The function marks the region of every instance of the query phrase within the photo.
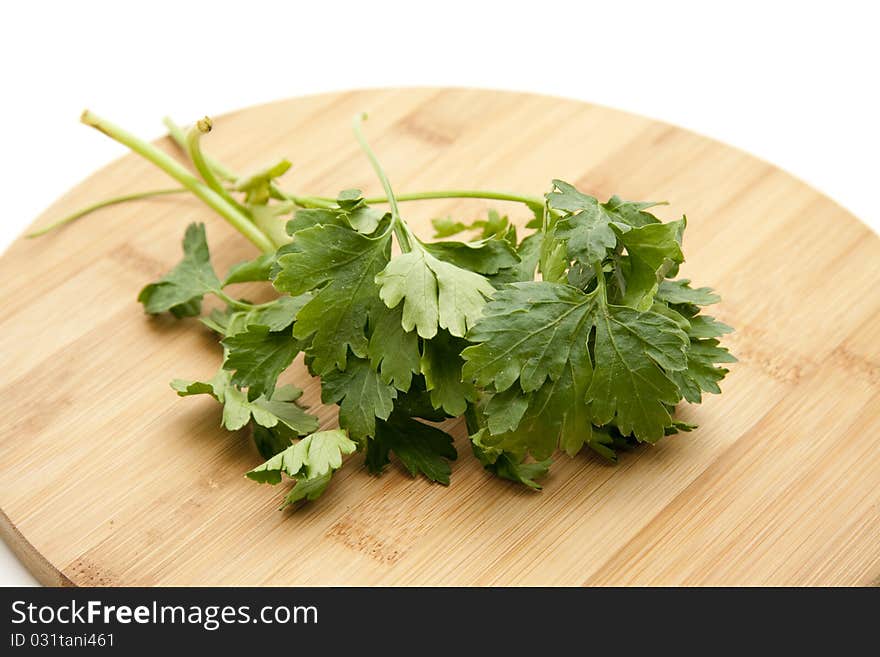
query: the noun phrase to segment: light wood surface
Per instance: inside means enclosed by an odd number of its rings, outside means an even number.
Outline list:
[[[848,212],[791,176],[745,153],[675,127],[601,107],[548,97],[474,90],[407,89],[329,94],[274,103],[218,118],[204,148],[236,170],[249,170],[286,154],[295,164],[283,181],[288,188],[326,196],[353,185],[372,195],[382,191],[348,129],[354,112],[368,110],[367,133],[398,191],[468,186],[542,194],[555,176],[598,196],[671,201],[661,217],[688,216],[683,274],[720,291],[725,299],[712,313],[738,330],[728,341],[740,361],[723,384],[724,394],[679,412],[701,429],[627,454],[616,468],[586,454],[558,460],[539,494],[493,479],[470,456],[462,425],[453,422],[460,454],[449,489],[410,477],[394,464],[380,479],[368,475],[356,454],[320,500],[290,513],[277,511],[284,490],[250,483],[242,474],[261,460],[245,434],[229,434],[219,427],[219,407],[209,398],[178,399],[167,385],[170,378],[209,376],[220,358],[213,336],[194,321],[144,317],[136,292],[179,260],[182,232],[188,221],[205,221],[218,270],[253,255],[253,247],[193,198],[172,197],[109,209],[40,240],[17,240],[0,260],[0,499],[3,535],[45,583],[150,585],[597,584],[871,585],[880,577],[880,239]],[[131,155],[96,173],[55,203],[34,225],[110,195],[169,185],[165,175]],[[430,216],[481,213],[490,203],[434,201],[404,205],[405,215],[427,235]],[[334,410],[318,404],[318,387],[298,362],[290,374],[326,427],[334,423]],[[526,221],[522,207],[494,204]]]

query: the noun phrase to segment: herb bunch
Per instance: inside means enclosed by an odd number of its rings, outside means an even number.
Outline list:
[[[182,260],[161,279],[144,287],[138,298],[147,313],[197,318],[218,335],[223,357],[215,375],[197,380],[176,379],[170,383],[179,396],[209,395],[222,405],[222,425],[232,432],[248,427],[265,462],[246,474],[255,481],[276,484],[285,475],[294,481],[285,503],[318,498],[348,454],[360,451],[370,472],[380,474],[394,456],[410,473],[446,485],[457,453],[451,436],[435,423],[464,415],[474,455],[493,474],[536,489],[558,449],[572,456],[586,448],[613,462],[620,450],[695,428],[672,417],[678,402],[700,403],[703,393],[716,393],[733,357],[718,340],[732,329],[702,312],[720,299],[708,288],[695,288],[678,276],[686,218],[664,223],[648,211],[655,203],[625,201],[615,196],[604,203],[557,179],[543,198],[477,190],[449,190],[396,196],[356,117],[354,132],[383,185],[386,196],[366,200],[358,190],[343,190],[336,199],[291,194],[276,182],[291,165],[285,159],[247,176],[237,175],[202,153],[200,141],[213,125],[205,118],[186,131],[166,119],[171,137],[189,158],[195,173],[164,152],[87,111],[82,120],[131,148],[173,177],[182,186],[108,199],[45,228],[38,235],[107,205],[156,195],[191,192],[259,247],[261,254],[219,276],[212,265],[204,225],[192,224],[184,232]],[[434,219],[435,241],[419,240],[400,212],[399,201],[473,197],[523,203],[532,215],[524,238],[508,218],[493,211],[477,222]],[[297,402],[303,391],[277,381],[300,353],[312,376],[320,377],[322,402],[339,405],[338,428],[319,432],[317,419]],[[227,291],[236,284],[259,281],[270,283],[279,295],[268,303],[254,304]],[[216,296],[226,307],[203,314],[201,305],[206,295]]]

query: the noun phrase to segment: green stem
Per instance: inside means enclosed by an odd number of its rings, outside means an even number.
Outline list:
[[[160,168],[184,186],[225,219],[243,235],[264,252],[269,253],[274,252],[276,248],[272,241],[245,216],[216,192],[204,184],[184,167],[165,152],[125,131],[121,128],[105,120],[87,110],[82,113],[81,122],[95,128],[134,151]]]
[[[189,150],[187,142],[187,133],[169,117],[164,117],[163,122],[169,133],[169,135],[176,144],[185,154],[189,154]],[[217,176],[229,182],[235,182],[238,178],[224,166],[215,160],[205,155],[204,160]]]
[[[26,237],[33,238],[43,235],[55,229],[73,222],[80,218],[92,213],[103,208],[131,201],[141,200],[156,197],[189,192],[190,190],[181,186],[180,188],[173,188],[153,190],[122,195],[103,200],[80,209],[44,227],[27,234]]]
[[[541,207],[544,201],[540,198],[503,192],[484,190],[439,190],[396,195],[399,202],[452,198],[470,198],[516,202],[525,204],[531,207]],[[365,199],[367,203],[371,204],[388,202],[386,197],[374,197]]]
[[[541,198],[505,192],[486,190],[437,190],[394,195],[397,201],[401,202],[442,199],[456,199],[469,198],[515,202],[524,204],[532,208],[541,208],[544,202]],[[284,192],[285,197],[303,207],[317,207],[330,208],[336,206],[335,200],[329,197],[313,196],[298,196]],[[389,203],[388,196],[366,197],[365,202],[369,204]]]
[[[211,130],[213,125],[209,117],[205,117],[190,128],[186,136],[187,152],[196,169],[206,184],[226,200],[229,204],[233,206],[243,215],[249,216],[247,210],[233,198],[223,186],[201,150],[200,143],[201,136]]]
[[[213,293],[220,299],[229,305],[239,310],[254,310],[266,307],[272,304],[274,302],[269,302],[261,304],[253,304],[246,302],[237,300],[231,297],[221,290],[214,290]]]
[[[189,154],[187,135],[170,117],[164,117],[163,123],[169,131],[169,135],[172,139],[184,153]],[[240,177],[220,163],[206,155],[203,156],[204,161],[213,173],[229,183],[236,183]],[[284,192],[273,183],[270,183],[270,191],[275,200],[290,200],[295,202],[300,198],[306,199],[311,197],[298,197]],[[315,200],[318,204],[306,205],[302,207],[335,207],[331,199],[329,204]]]
[[[140,191],[139,192],[112,197],[82,208],[44,227],[27,234],[28,239],[38,237],[77,220],[103,208],[132,201],[142,200],[154,197],[191,192],[187,187]],[[539,199],[531,197],[490,191],[472,190],[441,190],[398,195],[398,202],[451,198],[480,198],[518,202],[526,204],[533,202],[539,203]],[[337,207],[336,201],[328,197],[308,196],[300,196],[278,190],[279,196],[303,208],[321,208],[328,209]],[[365,199],[369,204],[385,203],[388,199],[384,196]],[[205,160],[215,173],[219,173],[205,155]],[[258,224],[258,228],[266,232],[264,228]],[[231,190],[224,188],[227,193]]]
[[[366,113],[359,113],[353,119],[353,128],[356,138],[369,160],[382,184],[386,194],[386,200],[391,207],[392,225],[402,252],[407,253],[412,250],[411,234],[408,228],[401,218],[397,202],[390,183],[374,152],[364,137],[362,130],[362,123],[367,117]]]
[[[328,197],[306,196],[301,196],[279,190],[280,194],[284,200],[290,201],[302,208],[316,208],[329,209],[336,208],[337,204],[335,200]]]

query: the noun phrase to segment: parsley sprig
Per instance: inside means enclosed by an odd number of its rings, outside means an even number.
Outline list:
[[[138,298],[147,313],[196,318],[218,335],[223,357],[217,373],[204,380],[173,380],[170,386],[181,396],[208,394],[223,406],[221,424],[232,432],[249,426],[256,446],[266,461],[246,475],[257,482],[277,484],[284,475],[295,482],[285,504],[318,498],[347,455],[360,450],[371,473],[380,473],[395,457],[410,474],[448,485],[457,453],[452,437],[435,423],[463,415],[475,456],[490,473],[536,489],[558,450],[573,456],[585,448],[615,462],[619,451],[694,427],[673,417],[679,402],[700,403],[703,393],[716,393],[733,357],[719,340],[732,329],[702,311],[720,298],[678,276],[686,218],[664,223],[648,211],[657,203],[625,201],[615,196],[603,202],[558,179],[543,198],[480,190],[446,190],[397,195],[362,131],[365,114],[354,118],[354,133],[383,186],[385,196],[365,199],[358,190],[344,190],[334,199],[286,192],[277,181],[291,166],[285,159],[244,176],[231,171],[203,152],[201,141],[214,125],[207,117],[186,130],[166,118],[169,134],[191,163],[195,173],[161,150],[88,111],[81,119],[166,171],[181,187],[125,195],[97,203],[32,234],[36,236],[117,203],[186,192],[196,196],[260,249],[257,258],[235,265],[221,279],[212,265],[204,225],[192,224],[185,231],[182,260],[166,275],[142,289]],[[437,241],[420,241],[401,214],[399,203],[439,198],[478,198],[522,203],[534,217],[525,226],[535,230],[521,239],[512,221],[496,212],[470,223],[446,217],[433,220]],[[300,354],[312,375],[320,377],[322,402],[339,405],[338,429],[318,431],[318,419],[299,403],[302,391],[277,380]],[[268,303],[254,304],[230,293],[229,286],[258,280],[272,285],[278,296]],[[203,298],[215,296],[223,306],[203,315]],[[469,241],[449,239],[470,232]]]

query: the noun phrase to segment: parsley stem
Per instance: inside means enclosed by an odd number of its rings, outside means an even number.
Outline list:
[[[186,135],[186,141],[187,153],[196,169],[206,184],[242,214],[249,217],[248,211],[235,200],[223,186],[215,174],[214,168],[210,166],[200,147],[200,139],[203,134],[211,131],[213,125],[209,117],[204,117],[189,129]]]
[[[438,190],[396,195],[397,201],[401,202],[425,200],[459,198],[470,198],[518,202],[530,206],[539,208],[543,206],[543,200],[537,197],[526,196],[510,193],[487,190]],[[383,203],[388,201],[385,197],[372,197],[364,200],[369,204]]]
[[[273,304],[275,302],[269,302],[261,304],[253,304],[235,299],[230,296],[221,290],[214,290],[213,294],[230,306],[240,310],[253,310],[263,308]]]
[[[156,197],[190,192],[190,190],[184,187],[143,191],[127,194],[105,199],[82,208],[44,227],[28,233],[25,237],[34,238],[43,235],[55,229],[73,222],[80,218],[103,208],[131,201],[141,200]]]
[[[490,190],[456,189],[454,190],[435,190],[400,194],[396,194],[395,198],[397,202],[444,199],[458,199],[467,198],[506,201],[524,204],[533,209],[541,209],[543,205],[542,198]],[[301,196],[285,193],[285,197],[303,207],[315,207],[330,208],[336,206],[334,198],[315,196]],[[376,196],[364,199],[366,203],[371,204],[389,203],[388,196]]]
[[[356,138],[369,160],[377,176],[381,181],[386,194],[386,201],[390,204],[392,219],[392,225],[398,242],[403,253],[409,253],[412,249],[412,244],[410,240],[411,234],[408,228],[401,218],[397,202],[390,183],[377,157],[365,138],[362,131],[362,123],[367,117],[367,113],[358,113],[353,119],[353,128]]]
[[[167,129],[170,136],[183,153],[189,155],[189,151],[186,132],[169,117],[164,117],[163,123]],[[228,182],[235,182],[237,177],[223,165],[206,155],[204,155],[204,161],[217,176]]]
[[[134,151],[160,168],[179,182],[225,219],[263,252],[270,253],[275,251],[276,247],[269,238],[244,215],[215,191],[204,184],[184,167],[170,156],[155,146],[132,135],[121,128],[86,110],[81,117],[82,122],[100,131]]]

